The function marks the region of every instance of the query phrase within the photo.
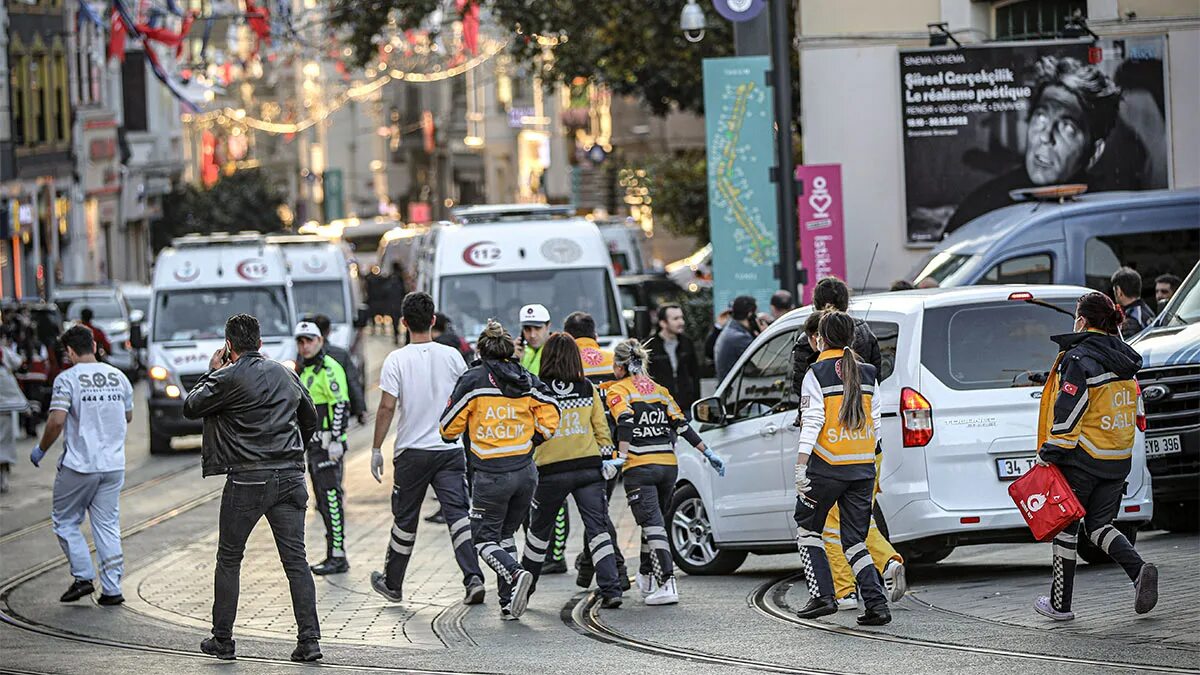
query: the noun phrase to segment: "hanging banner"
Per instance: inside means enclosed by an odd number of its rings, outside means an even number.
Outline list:
[[[840,164],[796,166],[795,176],[797,183],[797,209],[800,245],[800,256],[808,274],[808,281],[803,288],[801,305],[810,304],[814,286],[819,279],[828,276],[835,276],[845,281],[846,270],[841,169]]]
[[[1164,36],[1142,36],[1117,39],[1039,42],[903,51],[899,54],[908,242],[935,242],[975,218],[1014,202],[1009,192],[1030,187],[1072,183],[1088,184],[1089,192],[1165,188],[1168,184],[1168,97],[1165,90],[1166,42]]]
[[[766,72],[771,68],[768,56],[704,59],[704,89],[710,233],[713,251],[712,265],[713,271],[714,313],[722,312],[737,295],[750,295],[756,298],[761,309],[767,307],[771,294],[779,288],[775,270],[778,259],[776,192],[769,178],[774,156],[772,92],[766,85]]]

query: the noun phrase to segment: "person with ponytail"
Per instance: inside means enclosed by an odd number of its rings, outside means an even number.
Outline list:
[[[832,573],[821,535],[831,508],[836,504],[840,512],[840,533],[842,549],[855,579],[866,611],[856,618],[859,625],[884,625],[892,620],[881,577],[865,544],[871,516],[876,471],[875,458],[879,441],[880,412],[873,400],[878,377],[874,366],[860,362],[851,346],[855,335],[855,321],[849,314],[831,309],[822,314],[818,327],[818,358],[804,375],[800,396],[801,427],[795,476],[798,497],[794,517],[798,528],[797,543],[811,600],[797,615],[810,620],[838,612]]]
[[[524,611],[535,577],[518,563],[514,534],[527,517],[538,482],[538,473],[533,461],[534,449],[555,435],[560,421],[559,409],[549,390],[514,359],[515,344],[510,334],[497,321],[489,320],[476,345],[480,360],[460,377],[441,418],[440,434],[448,442],[466,433],[470,441],[468,458],[473,471],[470,518],[472,538],[479,557],[496,572],[502,619],[518,619]]]
[[[642,532],[642,549],[637,584],[646,605],[665,605],[678,603],[678,593],[664,517],[669,508],[678,474],[674,443],[677,436],[681,436],[702,453],[712,467],[723,477],[725,470],[724,462],[707,447],[697,433],[689,425],[670,393],[647,375],[649,356],[645,348],[635,338],[618,343],[615,349],[613,369],[616,380],[605,389],[609,411],[617,426],[617,457],[603,462],[607,479],[622,469],[627,501]]]
[[[1142,364],[1141,356],[1121,339],[1119,329],[1125,317],[1122,309],[1103,293],[1093,292],[1079,298],[1073,332],[1051,338],[1061,347],[1043,390],[1038,425],[1038,463],[1057,465],[1087,513],[1084,518],[1058,533],[1053,542],[1053,577],[1050,595],[1037,597],[1034,607],[1039,614],[1060,622],[1075,618],[1071,607],[1080,521],[1085,535],[1124,569],[1135,588],[1134,610],[1138,614],[1148,613],[1157,603],[1158,568],[1142,559],[1128,539],[1112,525],[1118,514],[1126,479],[1131,469],[1137,426],[1141,424],[1141,396],[1135,377]]]

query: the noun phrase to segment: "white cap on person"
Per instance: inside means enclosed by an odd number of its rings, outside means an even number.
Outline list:
[[[521,308],[519,318],[522,326],[528,325],[539,326],[549,323],[551,318],[548,310],[544,305],[538,304],[529,304]]]
[[[310,321],[301,321],[296,326],[294,330],[294,338],[306,337],[315,338],[321,337],[321,333],[316,324]]]

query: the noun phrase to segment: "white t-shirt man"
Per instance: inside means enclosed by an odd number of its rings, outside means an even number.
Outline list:
[[[125,470],[126,413],[133,410],[133,388],[126,376],[117,369],[105,363],[80,363],[62,372],[55,378],[49,410],[64,410],[67,414],[63,438],[65,450],[59,464],[80,473],[98,473]]]
[[[461,450],[460,441],[447,443],[440,437],[439,420],[459,378],[468,369],[459,350],[434,342],[407,345],[390,353],[382,366],[379,389],[396,397],[397,424],[394,456],[398,456],[406,449],[436,450]]]

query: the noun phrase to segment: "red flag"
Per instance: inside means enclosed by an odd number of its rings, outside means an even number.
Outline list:
[[[478,53],[478,35],[480,24],[478,3],[474,0],[457,0],[457,8],[462,17],[464,49],[473,56]]]
[[[125,59],[125,41],[126,27],[119,13],[113,11],[112,18],[112,25],[107,54],[109,60],[115,57],[119,62],[123,63]]]

